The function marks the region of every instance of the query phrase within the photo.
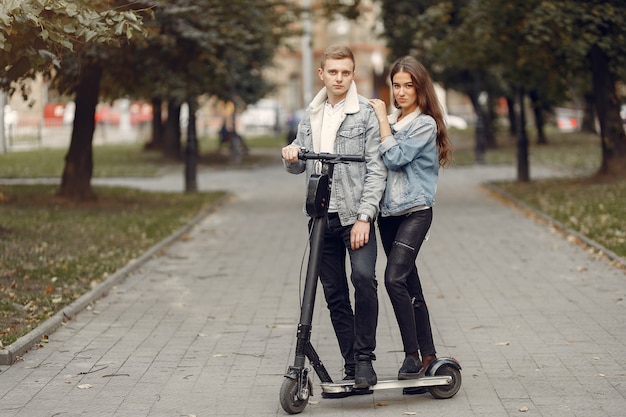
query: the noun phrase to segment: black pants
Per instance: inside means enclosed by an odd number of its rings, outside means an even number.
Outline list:
[[[427,305],[424,298],[416,264],[416,258],[432,222],[432,208],[400,216],[380,217],[378,220],[382,243],[387,257],[387,265],[385,271],[385,285],[393,306],[401,334],[405,353],[413,353],[419,350],[422,356],[435,355],[435,350]]]
[[[324,241],[320,271],[320,278],[331,320],[344,361],[344,367],[348,373],[354,373],[355,359],[364,359],[375,360],[376,333],[378,313],[377,282],[375,275],[375,266],[377,254],[377,245],[374,222],[371,224],[369,242],[362,248],[353,251],[350,247],[350,232],[353,225],[341,226],[337,213],[329,213],[327,222],[324,222]],[[351,270],[350,279],[354,287],[355,307],[352,311],[346,269],[346,254],[349,254]]]

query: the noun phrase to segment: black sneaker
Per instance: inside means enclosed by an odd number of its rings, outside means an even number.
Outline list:
[[[355,377],[355,381],[354,388],[359,389],[367,388],[367,387],[375,385],[377,382],[377,376],[373,368],[371,360],[358,360],[356,364]]]
[[[398,373],[398,380],[405,380],[416,379],[420,377],[420,372],[423,368],[422,363],[419,358],[415,358],[410,356],[406,356],[404,360],[403,364]]]

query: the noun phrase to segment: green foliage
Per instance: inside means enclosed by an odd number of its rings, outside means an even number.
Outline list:
[[[157,150],[145,150],[142,143],[137,143],[128,145],[109,145],[97,146],[93,147],[94,168],[93,177],[98,178],[135,177],[154,177],[170,169],[181,171],[180,162],[174,162],[164,158],[162,153]],[[67,150],[55,148],[0,154],[0,178],[50,178],[57,179],[63,170]],[[244,138],[248,147],[253,151],[242,160],[242,167],[253,165],[267,161],[273,152],[279,158],[279,150],[272,151],[285,145],[285,137],[281,135],[267,135],[251,138]],[[222,167],[229,164],[228,148],[219,149],[219,140],[216,136],[199,138],[199,168],[214,167]],[[269,150],[261,151],[262,147]]]
[[[126,10],[122,8],[110,8],[110,0],[87,1],[45,0],[4,0],[0,6],[0,88],[8,90],[11,83],[25,77],[31,77],[38,72],[48,72],[51,66],[59,67],[61,58],[66,54],[82,48],[84,44],[97,43],[119,44],[121,39],[130,39],[134,36],[143,34],[142,19],[135,10]]]
[[[445,1],[423,0],[381,0],[385,32],[392,59],[405,54],[415,55],[429,67],[434,78],[449,87],[465,91],[466,73],[478,71],[486,75],[482,78],[501,82],[500,90],[514,84],[523,85],[526,91],[537,89],[554,101],[563,101],[567,88],[574,80],[588,75],[587,55],[593,45],[599,45],[610,58],[613,71],[624,74],[626,55],[626,3],[620,0],[604,1],[562,0],[553,1],[533,0],[514,2],[507,0],[455,0]]]
[[[181,102],[188,98],[204,94],[213,95],[226,100],[237,99],[242,103],[253,103],[268,93],[272,87],[263,77],[263,71],[272,65],[275,52],[285,37],[291,34],[290,25],[296,18],[295,9],[291,2],[280,0],[233,0],[226,2],[219,0],[153,0],[154,19],[144,22],[148,35],[144,42],[128,45],[123,48],[99,48],[94,53],[106,69],[103,81],[103,93],[109,97],[128,95],[138,98],[160,97]],[[76,72],[71,72],[62,76],[71,80]],[[111,60],[117,62],[115,66],[105,65]]]
[[[535,108],[544,112],[569,99],[577,99],[583,96],[591,97],[601,130],[605,152],[599,174],[610,176],[625,176],[626,154],[626,140],[619,117],[619,100],[616,93],[616,84],[626,76],[626,2],[620,0],[600,1],[578,0],[528,0],[521,2],[506,0],[381,0],[385,32],[393,58],[406,54],[414,55],[426,65],[435,81],[442,83],[446,88],[461,91],[469,96],[480,120],[482,111],[478,102],[479,93],[485,92],[491,97],[520,97],[527,94],[532,97]],[[520,152],[519,166],[525,166],[524,153]]]
[[[154,151],[144,151],[141,143],[131,145],[116,145],[96,146],[93,151],[94,163],[94,177],[101,177],[144,177],[156,175],[165,166],[161,153]],[[56,148],[51,149],[43,149],[31,151],[0,154],[0,177],[7,178],[58,178],[63,170],[67,150]]]

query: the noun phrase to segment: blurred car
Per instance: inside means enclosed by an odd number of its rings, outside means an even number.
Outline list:
[[[554,115],[555,113],[555,121],[558,129],[563,132],[573,132],[581,130],[581,125],[583,113],[582,110],[577,109],[563,108],[555,108]]]
[[[557,117],[557,119],[556,123],[559,130],[565,132],[570,132],[579,130],[579,127],[577,118],[573,117],[569,117],[561,116],[562,117]]]

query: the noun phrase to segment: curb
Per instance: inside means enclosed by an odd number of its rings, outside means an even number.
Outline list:
[[[62,325],[73,318],[95,300],[107,296],[109,289],[122,282],[129,274],[152,258],[157,256],[164,249],[179,239],[207,216],[223,206],[233,197],[229,192],[212,205],[199,213],[188,223],[160,242],[151,247],[141,256],[120,269],[101,283],[58,312],[31,331],[0,351],[0,365],[12,365],[25,353],[41,341],[43,337],[52,333]]]
[[[483,183],[482,186],[489,191],[508,201],[512,205],[528,214],[532,214],[535,219],[555,228],[559,232],[564,235],[575,237],[575,243],[595,249],[599,255],[608,258],[611,263],[618,268],[626,270],[626,259],[620,256],[596,242],[590,239],[579,232],[566,227],[562,223],[547,215],[538,211],[506,192],[500,189],[496,186],[490,183]]]

